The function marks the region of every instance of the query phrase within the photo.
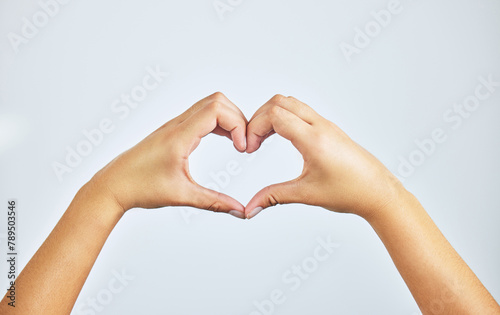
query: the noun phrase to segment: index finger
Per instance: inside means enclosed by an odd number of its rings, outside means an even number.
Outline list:
[[[221,92],[216,92],[212,94],[199,101],[192,106],[183,113],[177,117],[178,123],[181,123],[197,112],[199,110],[213,102],[218,102],[225,105],[229,108],[242,116],[246,122],[247,122],[245,117],[241,110]]]
[[[254,119],[256,117],[262,113],[268,111],[271,107],[276,106],[282,107],[292,113],[306,122],[312,124],[318,119],[319,115],[311,107],[295,98],[290,96],[286,97],[282,95],[277,94],[268,101],[255,112],[253,116],[250,120]]]
[[[312,128],[312,126],[285,108],[278,106],[273,106],[266,111],[262,112],[251,120],[247,127],[247,145],[246,152],[251,153],[257,150],[260,146],[262,142],[268,135],[274,131],[283,137],[291,141],[294,146],[301,152],[303,147],[306,144],[308,135]]]
[[[202,138],[215,130],[219,127],[225,131],[229,132],[235,146],[238,151],[243,152],[246,150],[246,129],[247,123],[245,118],[243,115],[236,112],[217,102],[213,102],[199,110],[180,124],[179,125],[183,130],[182,134],[186,138],[186,142],[191,142],[190,153],[196,148]]]

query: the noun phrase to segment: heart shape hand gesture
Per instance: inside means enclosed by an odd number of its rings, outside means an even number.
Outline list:
[[[401,183],[374,156],[353,141],[338,127],[315,112],[312,108],[292,97],[275,96],[256,111],[252,118],[248,121],[238,107],[221,93],[216,93],[195,104],[181,115],[163,125],[138,144],[116,158],[95,175],[94,180],[103,184],[124,211],[135,207],[154,208],[169,206],[188,206],[220,212],[226,212],[240,218],[251,218],[263,209],[279,204],[298,203],[320,206],[333,211],[354,213],[366,218],[383,208],[394,198]],[[229,138],[239,152],[255,153],[266,138],[276,133],[289,140],[303,156],[304,164],[302,173],[298,178],[263,188],[251,200],[246,207],[231,197],[200,186],[190,176],[188,158],[204,136],[212,132]]]
[[[135,146],[117,157],[96,174],[77,194],[58,224],[9,289],[0,304],[1,314],[12,314],[11,302],[17,288],[26,298],[15,308],[16,314],[69,314],[101,248],[115,225],[126,210],[136,207],[151,208],[170,206],[190,206],[220,212],[226,212],[239,218],[251,218],[263,209],[277,204],[298,203],[320,206],[333,211],[354,213],[366,219],[380,237],[423,312],[434,313],[437,297],[451,297],[441,310],[450,314],[500,314],[500,307],[474,274],[446,240],[414,196],[373,156],[353,141],[334,124],[317,114],[312,108],[293,98],[277,95],[265,104],[247,121],[242,112],[220,92],[200,101],[179,116],[163,125]],[[209,132],[230,138],[238,152],[254,153],[268,137],[276,133],[289,140],[304,158],[303,171],[298,178],[263,188],[250,201],[246,207],[231,197],[200,186],[190,177],[188,157]],[[9,217],[15,217],[15,203],[9,207]]]

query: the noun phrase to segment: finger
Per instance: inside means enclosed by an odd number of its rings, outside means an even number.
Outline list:
[[[214,131],[217,126],[229,132],[234,144],[235,148],[241,152],[245,151],[246,147],[246,119],[240,114],[235,111],[229,109],[224,105],[218,102],[212,102],[199,110],[179,125],[187,141],[191,141],[190,153],[195,149],[201,139],[201,138]]]
[[[212,133],[217,135],[226,137],[232,141],[231,133],[229,131],[225,130],[219,126],[217,126],[212,132]]]
[[[228,213],[236,217],[243,219],[245,218],[244,213],[245,207],[240,203],[236,200],[224,194],[206,188],[194,183],[190,200],[187,205],[190,206],[215,212],[221,212]]]
[[[226,105],[241,115],[247,123],[249,123],[248,122],[245,116],[238,106],[237,106],[228,98],[222,93],[221,92],[217,92],[211,95],[211,96],[214,100],[215,101],[219,101]]]
[[[309,124],[313,124],[320,116],[309,106],[290,96],[288,97],[278,94],[273,97],[260,108],[256,111],[250,121],[262,113],[267,111],[274,106],[279,106],[284,108],[291,112]]]
[[[300,179],[296,179],[294,180],[269,186],[266,187],[258,192],[250,201],[245,208],[245,216],[249,219],[255,216],[264,209],[278,204],[299,203],[301,202]]]
[[[273,129],[272,131],[271,131],[265,135],[262,139],[261,143],[265,141],[265,140],[276,133]]]
[[[242,116],[246,120],[245,116],[237,106],[227,98],[222,92],[217,92],[199,101],[192,106],[179,116],[175,119],[180,123],[185,120],[202,108],[209,104],[213,102],[218,102],[225,105],[229,108]]]
[[[264,139],[274,132],[291,141],[291,142],[300,152],[308,136],[313,127],[297,116],[286,109],[279,106],[273,106],[266,112],[264,112],[251,120],[247,127],[247,147],[246,152],[251,153],[257,150],[260,146]]]

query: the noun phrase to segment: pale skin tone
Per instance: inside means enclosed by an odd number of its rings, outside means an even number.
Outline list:
[[[320,116],[310,107],[291,97],[276,96],[259,109],[248,122],[240,110],[221,93],[216,93],[200,101],[181,115],[165,124],[134,147],[120,155],[101,170],[80,190],[52,232],[18,277],[16,309],[9,307],[7,297],[0,304],[0,314],[69,314],[88,275],[109,234],[127,210],[135,207],[152,208],[171,206],[188,206],[231,214],[239,218],[251,218],[263,209],[277,204],[298,203],[319,206],[331,211],[356,214],[367,220],[380,237],[418,304],[424,314],[500,314],[500,307],[466,264],[449,244],[420,204],[376,158],[353,141],[333,123]],[[290,141],[304,157],[304,167],[301,176],[291,181],[266,187],[255,195],[246,207],[230,197],[201,187],[189,175],[188,156],[197,146],[203,137],[211,132],[228,137],[238,151],[250,153],[256,151],[268,136],[277,133]]]

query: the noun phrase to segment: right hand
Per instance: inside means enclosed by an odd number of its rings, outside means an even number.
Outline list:
[[[184,113],[163,125],[135,146],[117,157],[95,175],[92,180],[103,191],[108,191],[113,199],[119,204],[123,211],[136,207],[147,208],[155,208],[169,206],[189,206],[219,212],[226,212],[243,219],[244,207],[236,200],[224,194],[200,186],[193,180],[189,172],[188,157],[198,145],[203,137],[210,133],[221,135],[230,139],[238,151],[244,152],[246,148],[246,130],[247,120],[240,110],[221,93],[216,93],[195,104]]]
[[[254,216],[261,210],[277,204],[298,203],[319,206],[338,212],[354,213],[367,219],[392,201],[403,186],[389,170],[371,154],[348,137],[339,127],[318,114],[310,107],[294,98],[276,95],[256,112],[247,126],[247,152],[251,153],[257,150],[262,142],[275,132],[291,141],[304,158],[303,172],[297,179],[269,186],[258,192],[246,206],[245,214],[248,219]]]

